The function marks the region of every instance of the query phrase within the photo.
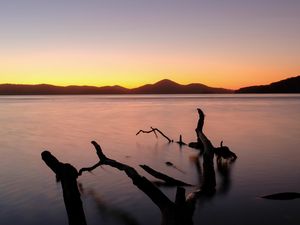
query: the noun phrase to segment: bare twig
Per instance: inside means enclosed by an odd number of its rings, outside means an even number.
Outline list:
[[[149,133],[153,132],[155,135],[157,139],[158,137],[158,136],[155,130],[152,129],[148,131],[140,130],[135,134],[138,135],[141,133]]]
[[[160,133],[163,137],[167,139],[169,143],[174,141],[167,136],[161,131],[157,128],[149,127],[152,129],[148,131],[142,130],[140,130],[135,134],[138,135],[141,133],[149,133],[154,132],[154,133],[156,136],[157,138],[157,136],[156,132]]]
[[[81,168],[78,173],[78,176],[81,176],[83,172],[87,171],[90,172],[100,166],[101,166],[101,163],[99,162],[94,165],[90,167]]]
[[[182,135],[179,136],[179,141],[176,142],[181,146],[186,145],[186,143],[182,141]]]

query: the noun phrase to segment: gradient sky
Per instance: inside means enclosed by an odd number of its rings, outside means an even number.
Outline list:
[[[116,84],[128,87],[135,87],[145,83],[152,83],[164,78],[168,78],[183,84],[197,82],[219,87],[234,88],[255,84],[263,84],[300,74],[300,0],[294,0],[184,0],[39,0],[0,1],[0,83],[46,83],[60,85],[94,85],[99,86]]]

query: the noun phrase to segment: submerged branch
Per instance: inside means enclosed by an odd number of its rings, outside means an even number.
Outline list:
[[[154,133],[156,136],[157,138],[157,136],[156,132],[160,133],[163,137],[167,139],[169,143],[174,141],[172,140],[161,131],[157,128],[149,127],[152,129],[148,131],[142,130],[140,130],[135,134],[138,135],[141,133],[150,133],[154,132]]]
[[[186,144],[187,143],[183,142],[182,137],[182,135],[179,136],[179,141],[176,142],[181,146],[186,145]]]
[[[180,186],[194,186],[190,184],[184,182],[171,177],[167,175],[157,171],[146,165],[140,165],[140,167],[144,169],[147,172],[156,178],[157,178],[166,182],[167,185]]]
[[[198,110],[199,118],[196,130],[198,140],[200,140],[203,144],[204,149],[203,154],[203,181],[201,189],[208,194],[215,194],[216,180],[214,168],[214,160],[213,162],[214,154],[214,147],[211,142],[203,132],[203,128],[204,120],[205,115],[201,109],[196,109]]]
[[[69,225],[86,225],[86,221],[79,190],[78,189],[77,181],[78,173],[76,169],[71,164],[62,163],[54,156],[48,151],[44,151],[41,155],[43,160],[50,169],[54,172],[61,182],[66,210],[68,215]]]
[[[99,164],[104,165],[108,165],[126,173],[126,174],[132,181],[135,186],[136,186],[146,194],[161,210],[163,210],[173,204],[172,203],[168,198],[166,195],[165,195],[146,178],[141,176],[134,168],[127,165],[119,162],[115,160],[109,158],[105,156],[100,146],[97,142],[93,141],[91,143],[93,144],[95,148],[100,161],[99,160]]]
[[[80,169],[78,173],[78,176],[81,176],[83,172],[87,171],[90,172],[97,168],[97,167],[101,166],[101,163],[99,162],[94,165],[90,167],[85,167]]]
[[[273,200],[291,200],[295,199],[300,198],[300,193],[292,192],[285,192],[281,193],[278,193],[270,195],[260,197],[263,198]]]

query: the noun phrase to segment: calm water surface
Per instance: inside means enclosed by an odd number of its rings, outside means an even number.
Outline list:
[[[146,164],[156,169],[192,184],[199,185],[199,174],[192,159],[198,152],[187,147],[179,148],[178,144],[168,144],[165,139],[149,134],[134,135],[140,129],[147,129],[151,126],[157,127],[176,141],[181,133],[185,142],[196,141],[195,130],[197,119],[196,107],[201,107],[207,115],[204,128],[207,135],[216,147],[222,139],[240,158],[232,165],[227,176],[222,176],[216,169],[217,181],[217,194],[209,199],[198,200],[194,218],[195,224],[234,225],[270,225],[300,225],[300,200],[284,201],[262,200],[258,196],[280,192],[291,191],[300,192],[300,95],[142,95],[138,96],[0,96],[0,224],[41,225],[51,224],[60,225],[67,224],[67,218],[63,202],[61,186],[55,180],[54,175],[41,159],[40,154],[43,150],[50,150],[61,162],[68,162],[78,168],[89,166],[97,162],[97,158],[90,140],[98,141],[108,156],[135,167],[142,174],[151,180],[155,180],[137,166],[141,164]],[[125,174],[112,168],[105,166],[80,177],[79,181],[82,186],[82,198],[89,225],[104,224],[128,224],[151,225],[160,224],[160,212],[147,196],[135,187]],[[160,188],[170,198],[174,200],[175,188]],[[170,161],[186,173],[165,165],[165,161]]]

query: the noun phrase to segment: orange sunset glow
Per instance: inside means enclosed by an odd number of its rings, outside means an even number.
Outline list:
[[[113,85],[119,85],[130,88],[138,86],[147,83],[153,83],[161,79],[167,78],[183,84],[194,83],[203,83],[210,86],[230,88],[233,89],[248,85],[269,83],[273,81],[282,79],[295,74],[300,70],[299,66],[287,60],[272,58],[264,60],[260,57],[249,61],[234,55],[228,57],[209,55],[203,56],[194,52],[184,52],[181,54],[169,52],[153,53],[155,52],[137,51],[135,52],[128,50],[121,51],[115,50],[105,52],[93,50],[89,51],[85,50],[73,50],[71,47],[69,50],[41,49],[28,52],[8,54],[2,58],[0,63],[1,73],[0,83],[7,83],[34,84],[45,83],[64,86],[71,85],[92,85],[96,86]]]
[[[279,3],[275,4],[270,8],[268,4],[262,3],[259,7],[253,3],[246,6],[239,3],[228,5],[208,3],[194,3],[190,5],[175,4],[170,7],[166,4],[150,3],[145,5],[132,3],[128,7],[120,8],[108,3],[104,8],[96,3],[84,7],[79,3],[71,5],[69,10],[64,10],[64,6],[39,4],[32,8],[30,3],[22,5],[23,9],[17,17],[3,24],[0,46],[0,83],[33,84],[44,83],[63,86],[72,85],[91,85],[95,86],[120,85],[129,88],[135,87],[167,78],[182,84],[201,83],[211,86],[233,89],[256,84],[265,84],[299,74],[300,47],[298,43],[300,38],[299,23],[299,14],[295,7],[288,7]],[[14,8],[11,4],[0,16],[1,21],[7,21]],[[37,15],[33,13],[35,7],[39,8],[43,13]],[[158,7],[163,11],[157,11]],[[56,17],[51,16],[55,12]]]
[[[55,0],[0,0],[0,225],[256,225],[300,225],[300,137],[300,0]]]

